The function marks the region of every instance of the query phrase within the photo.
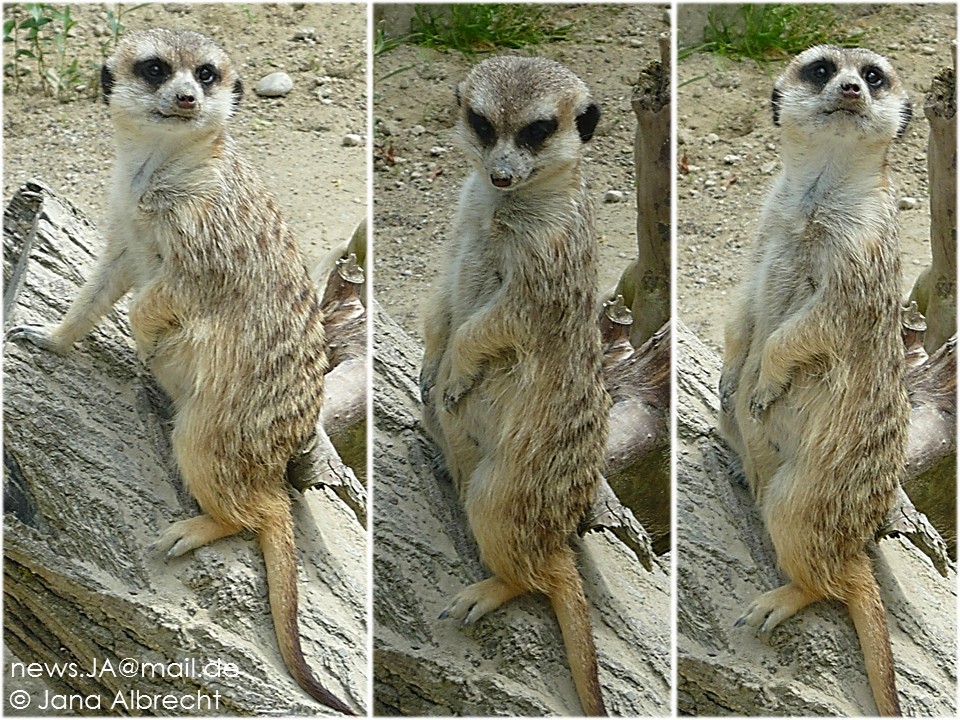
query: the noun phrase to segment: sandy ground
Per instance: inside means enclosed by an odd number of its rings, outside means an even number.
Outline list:
[[[420,337],[419,316],[435,277],[442,268],[460,186],[468,167],[460,151],[453,144],[452,130],[455,118],[454,88],[485,55],[467,58],[458,53],[444,53],[403,45],[374,59],[374,240],[376,257],[374,293],[387,311],[409,332]],[[572,38],[526,51],[562,62],[587,83],[598,102],[602,115],[598,130],[588,145],[586,171],[596,206],[601,258],[600,288],[613,287],[629,261],[636,256],[636,205],[633,175],[633,139],[636,122],[629,101],[641,68],[658,58],[657,35],[669,28],[664,5],[578,6],[551,7],[552,16],[573,24]],[[610,189],[624,193],[622,202],[604,203],[604,196]]]
[[[695,54],[678,63],[678,158],[689,165],[690,173],[678,173],[678,223],[676,239],[677,314],[711,347],[721,352],[726,308],[746,266],[762,200],[779,170],[779,130],[773,126],[768,100],[774,81],[786,63],[777,62],[759,66],[751,61],[731,61],[711,55]],[[844,7],[851,28],[865,32],[862,44],[888,57],[906,82],[915,115],[904,139],[893,146],[890,161],[902,196],[917,199],[916,208],[900,211],[903,252],[903,293],[906,297],[920,271],[930,262],[929,213],[926,154],[928,127],[922,111],[924,91],[936,73],[950,63],[950,41],[956,37],[954,5],[911,5],[859,6]]]
[[[158,27],[195,30],[212,37],[224,47],[237,64],[246,92],[232,123],[232,133],[277,198],[285,218],[302,245],[309,267],[331,247],[345,241],[366,212],[366,4],[157,5],[139,8],[123,17],[128,30]],[[44,96],[34,87],[35,75],[26,79],[18,93],[12,93],[5,81],[3,115],[3,189],[4,205],[24,180],[37,178],[78,205],[98,227],[103,225],[113,157],[113,147],[107,106],[85,94],[66,104]],[[99,45],[107,26],[104,5],[72,6],[77,23],[67,46],[82,67],[96,67],[101,61]],[[259,98],[252,90],[261,77],[282,69],[294,79],[294,90],[283,99]],[[354,147],[342,145],[346,134],[360,135],[364,141]],[[4,7],[5,20],[11,9]]]

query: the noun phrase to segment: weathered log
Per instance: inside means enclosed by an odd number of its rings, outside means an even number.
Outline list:
[[[421,427],[417,376],[423,350],[389,318],[375,310],[374,385],[375,442],[374,457],[375,518],[374,573],[376,627],[374,649],[376,711],[381,714],[429,715],[568,714],[580,711],[557,624],[546,598],[534,596],[519,597],[469,627],[435,619],[451,597],[468,584],[489,575],[482,567],[455,490],[433,472],[437,451]],[[599,657],[600,679],[611,714],[658,715],[669,714],[670,657],[668,556],[656,559],[650,572],[643,569],[633,553],[604,530],[576,541]]]
[[[733,627],[748,602],[785,581],[776,568],[776,556],[744,479],[731,469],[733,457],[717,434],[719,358],[678,321],[675,328],[677,339],[677,526],[678,710],[681,714],[806,715],[854,715],[875,713],[856,633],[843,605],[831,602],[816,603],[776,628],[769,643],[756,638],[749,629]],[[956,711],[956,572],[952,566],[944,579],[925,555],[903,539],[886,539],[871,549],[890,628],[900,701],[906,715],[954,715]]]
[[[955,44],[954,47],[954,67],[944,69],[933,80],[924,102],[924,113],[930,125],[927,156],[930,196],[932,265],[919,276],[910,297],[916,300],[926,318],[928,326],[925,342],[926,349],[932,353],[957,332],[956,321],[956,278],[957,206],[956,99]]]
[[[169,445],[170,408],[160,388],[138,367],[123,302],[64,358],[28,346],[8,342],[4,348],[4,461],[6,472],[4,512],[4,639],[11,652],[24,662],[75,663],[81,673],[42,677],[53,691],[88,697],[86,713],[319,714],[327,712],[295,685],[280,659],[268,605],[261,553],[249,533],[223,540],[167,563],[149,546],[169,523],[199,513],[177,475]],[[367,534],[351,510],[327,488],[294,495],[293,509],[300,564],[300,630],[306,658],[323,684],[361,709],[366,705]],[[57,322],[89,272],[101,244],[93,227],[72,205],[32,182],[18,193],[4,214],[4,270],[6,323]],[[115,668],[124,659],[159,665],[127,678],[112,673],[88,678],[85,671],[109,661]],[[118,693],[160,693],[173,705],[132,708],[114,704]],[[232,663],[236,671],[187,676],[172,663]],[[6,697],[24,681],[8,674]],[[37,710],[42,698],[33,697],[27,710]],[[185,704],[200,695],[200,707]]]
[[[670,33],[662,33],[658,39],[661,59],[652,63],[641,72],[631,103],[637,119],[634,148],[634,159],[637,199],[637,227],[638,257],[623,274],[617,292],[624,296],[634,315],[634,323],[631,332],[631,342],[638,348],[658,331],[671,317],[670,287],[671,249],[671,70]]]

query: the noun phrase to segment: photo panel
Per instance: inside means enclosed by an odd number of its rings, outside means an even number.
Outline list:
[[[374,7],[374,238],[376,256],[374,496],[374,711],[384,715],[560,715],[597,714],[660,716],[671,714],[669,418],[670,218],[670,11],[667,5],[462,5],[439,7],[382,4]],[[657,212],[638,220],[638,204]]]
[[[956,244],[955,5],[678,5],[676,314],[677,713],[693,715],[956,715],[956,396],[955,392]]]
[[[335,261],[353,255],[366,262],[367,4],[48,5],[4,4],[4,454],[4,711],[13,714],[302,715],[325,711],[368,712],[368,555],[365,428],[367,344],[362,267]]]

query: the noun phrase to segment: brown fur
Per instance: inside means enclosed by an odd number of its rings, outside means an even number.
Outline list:
[[[450,266],[428,308],[423,376],[425,425],[440,445],[448,468],[458,486],[482,560],[495,576],[466,588],[442,614],[472,621],[517,595],[532,591],[547,594],[557,615],[582,708],[589,715],[605,714],[587,605],[569,538],[594,498],[604,458],[609,398],[603,385],[596,290],[596,248],[592,212],[581,170],[582,145],[592,132],[597,115],[584,84],[560,65],[541,59],[493,58],[476,67],[460,88],[459,139],[476,167],[464,185],[450,253]],[[537,149],[521,148],[514,139],[524,126],[552,117],[558,122],[555,129]],[[495,130],[498,139],[484,143],[469,123],[468,111],[482,114]],[[509,181],[509,190],[494,186],[493,180]]]
[[[176,413],[171,441],[181,476],[204,514],[172,524],[155,544],[171,558],[247,528],[257,533],[267,568],[270,603],[282,656],[293,677],[316,700],[346,714],[354,711],[320,685],[302,657],[297,620],[297,573],[290,500],[284,474],[291,455],[314,431],[319,417],[326,363],[321,305],[292,235],[273,201],[225,131],[239,85],[229,58],[212,41],[197,34],[156,30],[127,35],[103,74],[118,144],[107,248],[62,322],[50,332],[28,328],[18,335],[65,354],[126,292],[132,292],[129,315],[139,355],[174,401]],[[187,76],[153,89],[132,71],[137,61],[159,56],[176,70],[186,68]],[[197,97],[199,110],[193,119],[160,121],[151,113],[170,112],[177,100],[189,94]],[[204,63],[218,68],[220,80],[206,89],[188,77]]]
[[[889,62],[869,51],[814,47],[795,59],[776,83],[775,106],[783,131],[784,171],[765,203],[754,256],[756,267],[743,285],[741,297],[727,328],[724,368],[721,383],[721,431],[740,457],[789,584],[760,596],[738,622],[760,627],[764,634],[811,602],[832,597],[845,603],[853,619],[864,653],[868,677],[881,715],[900,714],[884,609],[865,548],[890,509],[904,465],[909,408],[904,382],[904,350],[899,327],[900,264],[895,202],[886,167],[887,147],[901,129],[906,96]],[[829,58],[838,68],[836,79],[819,89],[804,80],[803,69],[820,58]],[[858,83],[866,97],[844,106],[856,112],[834,112],[842,83]],[[873,64],[885,70],[887,85],[873,89],[857,74]]]

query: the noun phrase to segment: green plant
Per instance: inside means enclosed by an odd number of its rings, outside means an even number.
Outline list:
[[[695,52],[709,52],[732,58],[747,58],[760,62],[784,59],[814,45],[826,43],[842,46],[853,46],[859,44],[863,34],[850,32],[842,28],[841,19],[832,6],[808,4],[745,4],[738,7],[730,19],[729,11],[714,8],[708,14],[708,25],[705,31],[705,44],[682,50],[679,54],[680,60]]]
[[[375,57],[386,53],[398,46],[405,43],[415,42],[420,35],[412,34],[394,38],[387,38],[382,29],[379,27],[375,30],[373,46],[373,53]]]
[[[59,101],[65,102],[76,96],[75,90],[86,82],[87,74],[83,71],[70,43],[72,31],[77,24],[70,5],[61,6],[44,3],[15,3],[5,6],[4,33],[3,41],[13,46],[13,53],[7,53],[8,60],[4,65],[4,75],[12,79],[15,91],[20,91],[22,77],[35,73],[39,86],[45,94],[56,96]],[[113,30],[118,34],[122,26],[118,25]]]
[[[423,46],[441,50],[455,50],[466,54],[491,51],[500,48],[517,48],[565,39],[569,36],[571,25],[556,25],[548,19],[545,7],[523,4],[452,4],[439,8],[427,5],[416,5],[412,41]]]
[[[67,55],[67,47],[70,30],[76,25],[76,20],[72,19],[70,6],[64,6],[61,11],[49,6],[48,7],[52,24],[51,27],[56,29],[51,38],[51,43],[55,53],[55,64],[47,69],[44,78],[57,95],[59,100],[63,101],[68,97],[69,91],[82,83],[83,79],[78,67],[78,58],[69,59]]]
[[[29,50],[20,47],[20,34],[18,29],[19,17],[19,7],[15,5],[10,8],[11,17],[4,20],[3,31],[3,42],[13,44],[13,53],[9,60],[4,63],[4,76],[13,76],[15,90],[19,92],[21,76],[28,71],[20,65],[20,58],[30,54]]]

